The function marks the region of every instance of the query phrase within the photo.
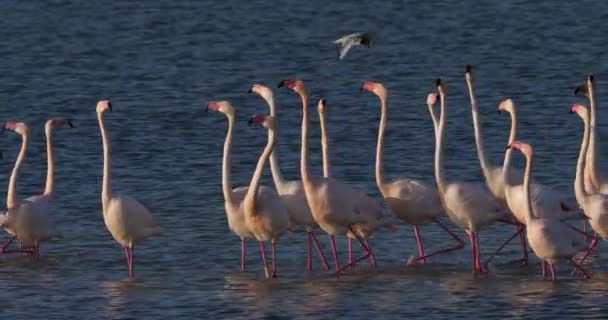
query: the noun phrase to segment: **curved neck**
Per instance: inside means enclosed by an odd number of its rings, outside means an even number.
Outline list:
[[[446,109],[445,105],[446,101],[444,94],[440,95],[441,106],[439,123],[436,132],[435,157],[435,176],[438,190],[443,203],[446,182],[445,181],[443,169],[443,146],[444,132],[446,129]]]
[[[433,128],[435,136],[437,136],[438,118],[435,110],[433,107],[433,105],[427,105],[430,113],[433,124]]]
[[[249,210],[244,211],[249,214],[255,214],[256,212],[255,208],[256,200],[255,194],[257,194],[259,187],[259,183],[261,179],[264,169],[265,165],[273,150],[276,141],[274,132],[270,128],[268,135],[268,141],[266,146],[262,154],[259,159],[248,189],[247,194],[247,205]]]
[[[222,171],[222,189],[225,201],[233,204],[233,198],[231,180],[231,150],[233,137],[234,125],[235,118],[234,114],[226,114],[228,121],[228,128],[226,136],[223,150]]]
[[[52,143],[52,127],[49,125],[45,127],[46,140],[47,150],[47,174],[44,195],[48,197],[52,196],[54,192],[54,153]]]
[[[280,167],[276,147],[270,155],[270,161],[271,171],[273,179],[274,184],[277,189],[281,189],[281,187],[285,182]],[[276,114],[276,108],[273,95],[272,95],[266,99],[270,110],[270,115],[274,117],[275,125],[275,130],[274,134],[278,137],[279,133],[278,130],[279,126]]]
[[[596,168],[596,156],[597,134],[596,124],[597,118],[597,109],[595,96],[594,91],[594,86],[593,82],[589,81],[587,82],[588,88],[588,92],[590,104],[591,113],[590,118],[590,134],[588,150],[586,154],[586,164],[584,172],[584,179],[589,179],[591,184],[592,185],[599,190],[599,183]]]
[[[331,177],[331,172],[330,159],[328,147],[328,139],[326,125],[326,116],[324,112],[318,111],[321,131],[321,143],[322,151],[323,171],[323,175],[326,179]]]
[[[308,114],[308,99],[306,95],[301,95],[302,102],[302,106],[303,112],[301,130],[301,151],[300,168],[303,184],[312,184],[312,179],[309,172],[308,145],[308,121],[309,123]]]
[[[105,127],[103,115],[102,113],[98,113],[98,120],[102,138],[103,147],[104,169],[103,173],[102,192],[102,204],[105,210],[107,204],[112,196],[111,179],[111,154],[110,145],[107,132]]]
[[[387,124],[388,110],[387,97],[380,97],[381,109],[380,123],[379,124],[377,145],[376,152],[376,169],[375,167],[376,182],[379,189],[382,190],[385,184],[384,175],[384,143],[385,131]]]
[[[533,161],[532,156],[526,156],[526,165],[524,179],[523,184],[524,182],[524,198],[526,202],[526,211],[525,209],[526,217],[525,216],[526,222],[531,221],[534,217],[532,210],[531,194],[530,189],[530,184]]]
[[[583,201],[579,205],[583,206],[587,196],[590,196],[584,186],[584,176],[583,178],[585,167],[585,156],[587,153],[590,137],[590,121],[588,115],[584,119],[584,130],[582,142],[580,151],[577,163],[577,168],[574,185],[575,192],[577,199],[579,202]]]
[[[474,127],[474,132],[477,152],[483,174],[487,183],[489,183],[490,176],[489,167],[488,161],[485,155],[483,140],[481,125],[479,119],[478,108],[474,90],[473,80],[467,77],[467,82],[470,100],[471,102],[471,108]]]
[[[15,163],[10,177],[6,203],[8,209],[18,207],[17,188],[17,179],[19,174],[20,168],[23,162],[26,157],[27,150],[29,143],[29,137],[27,133],[22,135],[22,143],[21,148],[19,154]]]
[[[505,185],[510,187],[511,183],[509,178],[510,174],[510,166],[512,155],[512,151],[511,147],[506,149],[504,158],[503,162],[503,166],[502,177]],[[511,118],[511,126],[508,144],[509,145],[516,140],[517,136],[517,126],[518,122],[517,115],[514,105],[509,113]]]

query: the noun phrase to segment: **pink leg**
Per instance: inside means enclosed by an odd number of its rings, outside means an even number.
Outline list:
[[[276,278],[277,269],[276,264],[276,241],[274,240],[272,240],[272,278]]]
[[[585,232],[575,227],[568,224],[567,224],[571,229],[581,234],[585,237],[586,241],[591,241],[591,240],[593,237]]]
[[[308,233],[308,249],[307,264],[307,268],[310,273],[312,270],[312,233],[310,230]]]
[[[418,225],[413,225],[414,232],[418,248],[419,254],[418,262],[419,261],[424,264],[426,261],[423,244],[422,241],[420,234]]]
[[[373,252],[370,252],[370,262],[372,266],[372,267],[377,268],[377,263],[374,255]],[[370,240],[366,240],[365,242],[368,247],[371,250],[372,247],[370,242],[371,242]]]
[[[470,232],[468,233],[471,246],[472,258],[473,268],[473,272],[476,273],[477,272],[476,257],[476,246],[475,241],[474,232]]]
[[[129,251],[130,255],[130,269],[129,271],[130,277],[134,277],[134,246],[132,245]]]
[[[546,263],[543,259],[541,266],[541,270],[543,278],[543,280],[546,280]]]
[[[16,238],[16,236],[14,236],[11,238],[2,246],[1,253],[8,253],[8,251],[7,249],[12,243]]]
[[[527,266],[528,264],[528,253],[527,249],[525,233],[526,231],[526,227],[525,225],[521,225],[520,227],[519,225],[520,235],[520,240],[522,248],[523,255],[522,259],[524,264]]]
[[[552,275],[552,281],[556,281],[556,276],[554,266],[554,264],[550,263],[549,264]]]
[[[572,262],[575,266],[575,268],[579,270],[583,273],[583,277],[587,279],[590,278],[589,274],[583,269],[581,264],[574,261],[574,259],[570,258],[571,264]]]
[[[334,235],[330,235],[330,237],[332,248],[334,259],[337,272],[338,271],[341,269],[338,256],[335,240],[335,236]]]
[[[352,239],[349,238],[348,241],[348,248],[349,260],[349,264],[352,270],[354,268],[353,263],[353,252]]]
[[[415,259],[415,261],[417,261],[421,259],[426,259],[436,255],[446,253],[464,248],[465,244],[465,242],[459,238],[456,234],[451,231],[437,219],[434,219],[434,223],[435,222],[454,239],[458,243],[456,246],[443,249],[437,251]]]
[[[241,249],[241,272],[245,272],[246,270],[246,247],[245,240],[243,237],[241,240],[242,251]]]
[[[373,254],[371,250],[365,243],[357,233],[349,227],[349,231],[355,236],[365,251],[365,254],[361,257],[355,260],[354,260],[352,264],[349,264],[341,268],[337,273],[339,273],[345,269],[359,262],[360,261],[369,257]]]
[[[586,259],[594,248],[595,247],[597,246],[598,242],[597,233],[596,233],[593,239],[583,257],[579,260],[578,264],[575,264],[575,268],[572,273],[572,275],[576,274],[580,267],[578,266],[582,266],[584,263]]]
[[[311,235],[315,245],[315,247],[321,259],[323,264],[324,270],[329,270],[329,265],[327,260],[319,243],[317,238],[315,234],[311,230],[310,235]]]
[[[127,259],[128,264],[129,276],[130,277],[132,278],[134,276],[133,259],[133,248],[131,247],[124,247],[125,255]]]
[[[263,266],[266,278],[270,278],[270,275],[269,270],[267,264],[266,254],[265,251],[264,243],[263,241],[259,241],[259,245],[262,258]]]
[[[484,264],[484,265],[488,265],[499,252],[508,244],[519,235],[521,235],[522,232],[519,226],[518,227],[518,231],[515,233],[502,244],[486,261]]]

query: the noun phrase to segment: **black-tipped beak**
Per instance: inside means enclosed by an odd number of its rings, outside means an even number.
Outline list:
[[[436,81],[436,85],[439,86],[440,86],[442,82],[441,78],[437,78]]]
[[[253,90],[253,87],[249,89],[248,92],[250,94],[254,93],[253,92],[252,88]]]
[[[465,68],[465,73],[471,73],[472,71],[472,66],[469,64],[467,64]]]
[[[205,112],[208,112],[206,113],[210,112],[209,106],[208,105],[205,109]]]
[[[512,147],[511,146],[510,144],[506,146],[506,150],[508,150]]]
[[[254,117],[251,117],[248,121],[248,125],[250,126],[254,124]]]
[[[500,114],[502,113],[502,110],[497,110],[497,113]]]
[[[321,98],[320,101],[321,104],[324,108],[326,105],[326,100],[325,98]]]
[[[570,110],[569,113],[571,114],[576,113],[574,111]]]
[[[284,83],[284,81],[283,81],[279,82],[279,84],[277,86],[277,88],[279,88],[283,87]]]
[[[590,82],[594,82],[594,76],[593,75],[589,75],[588,77],[588,81]]]
[[[109,101],[108,103],[108,108],[111,112],[112,110],[112,105]]]
[[[67,120],[67,123],[70,128],[74,128],[74,126],[71,120]]]

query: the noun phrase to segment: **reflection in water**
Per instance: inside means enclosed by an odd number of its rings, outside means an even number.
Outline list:
[[[99,284],[103,294],[107,301],[105,308],[105,313],[107,318],[118,318],[123,314],[129,300],[129,295],[138,290],[138,286],[136,280],[128,278],[127,279],[114,281],[104,281]]]

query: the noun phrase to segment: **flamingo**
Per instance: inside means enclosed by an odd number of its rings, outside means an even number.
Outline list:
[[[384,137],[388,119],[388,100],[387,91],[383,84],[369,81],[363,84],[361,90],[368,90],[379,97],[381,113],[376,154],[376,183],[384,199],[395,215],[413,227],[419,253],[417,258],[409,261],[409,264],[419,261],[423,263],[430,257],[463,248],[465,243],[454,233],[438,220],[445,214],[436,186],[419,180],[404,178],[400,178],[391,182],[387,182],[384,177]],[[435,223],[450,235],[458,244],[454,246],[431,253],[425,254],[422,240],[418,226]],[[436,117],[430,104],[429,109],[436,130]]]
[[[249,186],[243,186],[233,189],[231,185],[231,154],[235,117],[235,113],[234,109],[228,101],[213,101],[208,104],[206,112],[219,112],[224,114],[228,120],[228,127],[223,150],[222,173],[222,187],[224,198],[224,207],[226,212],[229,229],[241,239],[241,271],[246,272],[246,249],[245,240],[254,236],[245,224],[243,202]]]
[[[353,225],[353,229],[361,238],[365,240],[367,246],[371,249],[370,238],[374,231],[381,227],[385,227],[390,230],[394,230],[392,223],[383,215],[383,211],[380,205],[371,197],[367,193],[352,188],[352,192],[357,195],[356,206],[358,212],[367,219],[367,222]],[[326,122],[326,99],[320,98],[317,105],[318,112],[321,131],[321,139],[323,166],[323,177],[328,179],[332,178],[329,151],[329,146]],[[358,239],[350,230],[347,234],[348,239],[349,257],[349,264],[352,264],[354,259],[353,250],[353,240]],[[370,261],[372,266],[376,267],[376,261],[372,250],[370,254]],[[346,187],[351,187],[345,184]]]
[[[589,150],[591,131],[588,109],[581,105],[576,104],[572,106],[572,112],[578,114],[582,119],[584,123],[584,134],[578,161],[574,186],[575,192],[580,205],[584,210],[589,219],[591,225],[596,234],[583,258],[578,263],[582,265],[589,254],[598,243],[598,236],[604,239],[608,239],[608,194],[598,193],[591,193],[586,190],[584,183],[585,176],[584,173],[589,162],[586,158],[589,154]]]
[[[276,147],[270,156],[270,163],[272,175],[276,190],[286,206],[290,215],[292,223],[299,226],[303,226],[308,234],[308,246],[307,267],[309,272],[312,271],[312,247],[313,241],[318,254],[321,259],[325,270],[329,270],[329,266],[314,231],[318,226],[311,213],[306,198],[303,186],[301,180],[296,180],[288,181],[283,178],[280,167]],[[254,84],[249,91],[249,93],[255,93],[264,99],[268,104],[270,111],[270,115],[274,117],[277,128],[274,133],[277,138],[279,137],[277,118],[273,92],[268,87],[258,84]]]
[[[508,216],[508,214],[487,189],[483,183],[459,182],[446,182],[444,177],[442,156],[443,152],[443,138],[445,133],[446,121],[446,85],[439,79],[437,79],[437,85],[441,102],[441,114],[437,130],[435,152],[435,175],[437,186],[442,203],[450,220],[468,233],[472,248],[473,272],[476,273],[486,271],[486,268],[481,264],[478,237],[478,233],[482,228]],[[437,99],[437,94],[432,93],[427,96],[427,104],[434,105]]]
[[[245,222],[247,226],[259,243],[265,272],[267,278],[276,277],[276,242],[284,232],[290,228],[291,222],[287,208],[275,190],[264,186],[260,186],[259,182],[263,174],[264,167],[276,143],[275,126],[274,117],[268,116],[255,115],[249,120],[249,124],[261,124],[264,128],[268,129],[268,142],[262,154],[259,159],[253,176],[243,202]],[[263,241],[271,241],[272,245],[272,272],[270,275],[266,262],[264,245]]]
[[[156,223],[154,218],[147,208],[135,199],[128,196],[113,194],[111,186],[111,155],[110,144],[107,131],[104,122],[104,113],[112,110],[112,106],[109,100],[101,100],[97,103],[96,110],[102,139],[104,164],[102,190],[101,194],[104,222],[108,230],[116,241],[123,247],[127,258],[129,273],[129,277],[134,277],[134,246],[149,237],[161,235],[162,231],[161,227]]]
[[[595,96],[595,81],[593,75],[589,75],[585,84],[580,86],[575,89],[575,95],[580,94],[586,96],[589,100],[591,112],[590,119],[590,139],[588,151],[586,157],[586,162],[584,174],[584,180],[585,188],[589,191],[599,191],[604,194],[608,194],[608,173],[604,172],[598,173],[596,168],[597,130],[597,104]]]
[[[32,254],[39,257],[39,248],[41,242],[53,239],[62,238],[62,234],[58,229],[50,213],[52,194],[54,189],[53,184],[54,163],[52,154],[52,144],[50,138],[51,127],[56,123],[58,125],[65,121],[64,119],[52,119],[47,122],[46,126],[48,153],[48,167],[47,180],[45,191],[42,195],[32,196],[23,200],[18,200],[16,186],[20,167],[25,157],[29,141],[29,129],[25,123],[21,122],[17,123],[11,122],[6,123],[2,130],[8,129],[13,130],[22,136],[23,141],[22,148],[14,167],[9,184],[9,191],[7,195],[7,211],[6,215],[0,216],[0,225],[6,228],[8,232],[18,239],[21,244],[29,245],[33,246]],[[20,248],[18,252],[30,252]]]
[[[531,145],[517,141],[513,141],[507,148],[520,150],[526,158],[526,166],[524,180],[524,198],[526,209],[526,233],[529,244],[536,256],[542,260],[541,268],[544,280],[546,277],[546,263],[548,263],[552,274],[552,281],[556,280],[554,265],[558,260],[567,259],[583,272],[586,278],[588,275],[573,258],[577,253],[585,249],[586,243],[570,226],[557,219],[546,218],[535,216],[533,210],[533,204],[531,198],[530,180],[533,162],[533,150]],[[579,168],[584,156],[584,151],[579,158]]]
[[[313,216],[321,228],[329,235],[332,247],[337,273],[338,274],[348,267],[355,264],[371,255],[371,251],[357,233],[353,230],[352,226],[358,223],[366,222],[366,219],[357,211],[356,204],[358,199],[357,194],[353,193],[352,189],[341,182],[337,180],[325,178],[314,180],[309,172],[308,145],[308,97],[304,83],[300,80],[283,80],[278,86],[280,87],[285,86],[295,91],[301,97],[303,110],[302,125],[301,162],[300,169],[306,197]],[[345,235],[348,231],[352,232],[357,238],[360,244],[365,249],[365,255],[343,267],[340,266],[335,241],[335,235]]]

